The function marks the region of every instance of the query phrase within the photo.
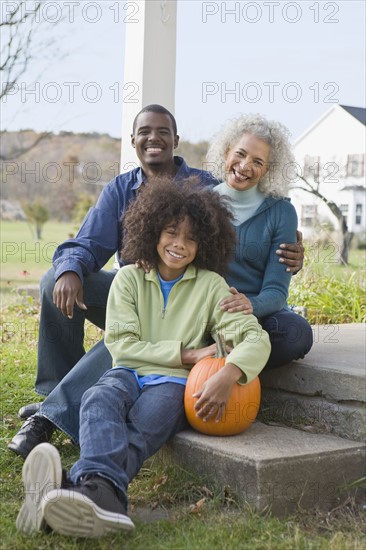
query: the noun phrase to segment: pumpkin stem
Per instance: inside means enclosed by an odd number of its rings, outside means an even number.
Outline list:
[[[225,342],[223,335],[221,333],[217,333],[217,349],[215,357],[218,358],[222,358],[227,356]]]

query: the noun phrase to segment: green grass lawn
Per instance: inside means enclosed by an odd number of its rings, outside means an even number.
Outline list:
[[[337,265],[333,245],[316,245],[305,242],[306,252],[305,265],[301,272],[292,278],[288,303],[298,306],[306,306],[308,313],[308,319],[311,324],[326,324],[358,322],[366,322],[366,295],[365,291],[366,269],[366,250],[351,250],[349,266]],[[22,299],[16,291],[19,287],[34,284],[38,285],[41,276],[50,268],[54,251],[57,245],[75,233],[77,228],[71,223],[67,224],[53,221],[45,223],[42,240],[35,242],[30,226],[25,222],[2,222],[1,227],[2,251],[1,278],[0,285],[2,306],[21,303]],[[113,266],[113,258],[107,263],[107,269]]]
[[[1,221],[1,290],[4,302],[8,303],[18,286],[30,284],[38,284],[41,277],[52,265],[52,256],[58,244],[69,238],[69,235],[75,232],[72,224],[61,223],[52,221],[47,222],[44,227],[43,236],[42,240],[35,241],[31,227],[24,221],[17,221],[15,222]]]
[[[361,509],[350,502],[329,513],[299,511],[291,517],[282,520],[254,512],[235,493],[233,487],[221,492],[209,481],[164,464],[159,456],[149,460],[129,488],[130,514],[136,525],[136,531],[131,534],[112,535],[100,541],[74,539],[40,533],[28,537],[15,531],[15,520],[23,498],[23,487],[21,481],[22,459],[9,452],[5,447],[22,424],[17,415],[18,407],[38,399],[32,390],[35,377],[39,307],[31,300],[21,306],[11,299],[15,287],[21,284],[38,283],[41,276],[50,266],[52,254],[56,244],[67,238],[75,229],[72,225],[49,222],[45,225],[44,237],[39,243],[35,243],[29,228],[25,222],[2,222],[2,260],[1,285],[6,297],[1,319],[2,337],[1,378],[2,397],[1,402],[2,417],[0,441],[1,520],[0,525],[0,548],[20,550],[43,549],[103,549],[118,548],[146,550],[209,550],[360,550],[366,547],[365,524]],[[330,276],[345,280],[354,272],[362,274],[364,252],[354,251],[351,256],[351,264],[349,268],[332,265]],[[60,451],[63,464],[68,469],[78,457],[78,451],[64,434],[58,434],[53,441]],[[94,330],[86,330],[89,337],[87,348],[102,336]],[[297,285],[302,284],[299,277]]]
[[[1,319],[3,350],[1,359],[2,417],[0,440],[1,503],[0,548],[21,550],[42,549],[98,549],[123,548],[127,550],[207,550],[361,550],[366,546],[365,523],[362,517],[362,510],[349,503],[329,513],[299,511],[291,517],[282,520],[254,512],[234,494],[235,487],[220,491],[210,482],[177,468],[167,465],[158,457],[149,460],[129,488],[130,514],[137,527],[133,533],[112,535],[100,541],[73,539],[53,534],[40,533],[30,536],[15,532],[15,522],[23,497],[21,474],[23,460],[6,449],[6,445],[22,424],[16,413],[20,406],[37,399],[32,389],[36,370],[38,307],[30,303],[22,306],[9,306],[3,310]],[[53,442],[59,449],[64,467],[69,468],[78,456],[78,451],[64,434],[58,434]]]
[[[41,276],[52,266],[52,257],[57,246],[65,240],[76,234],[78,228],[72,223],[63,223],[50,220],[44,226],[43,233],[41,241],[35,241],[33,230],[26,221],[1,221],[1,270],[0,285],[3,305],[16,302],[15,289],[20,286],[39,283]],[[112,267],[113,259],[106,266]]]
[[[62,223],[54,221],[45,222],[42,239],[39,241],[35,240],[32,229],[26,221],[1,221],[1,227],[2,255],[2,281],[7,277],[13,277],[20,281],[24,280],[24,271],[28,272],[27,279],[31,282],[37,282],[41,274],[51,266],[53,253],[58,244],[75,234],[75,229],[71,223]]]
[[[38,283],[41,276],[51,266],[53,253],[58,244],[76,234],[78,228],[72,223],[63,223],[52,220],[47,222],[44,227],[42,239],[38,242],[34,238],[34,232],[26,221],[1,221],[2,260],[1,279],[2,288],[18,284],[31,283]],[[343,278],[358,270],[366,270],[366,250],[351,250],[349,266],[341,266],[335,262],[334,247],[325,245],[305,244],[306,250],[306,268],[310,268],[316,274],[334,275],[338,278]]]
[[[335,276],[333,277],[344,279],[356,271],[361,271],[365,272],[366,268],[366,250],[350,249],[349,260],[348,265],[342,265],[336,262],[335,245],[331,243],[320,246],[317,243],[305,243],[305,259],[306,257],[305,267],[318,275]]]

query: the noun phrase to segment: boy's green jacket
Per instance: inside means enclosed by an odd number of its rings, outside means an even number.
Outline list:
[[[187,377],[192,365],[181,365],[181,348],[196,349],[206,346],[210,335],[215,338],[218,332],[222,333],[227,344],[235,346],[227,356],[226,363],[233,363],[243,371],[243,376],[239,382],[244,383],[249,382],[258,375],[267,362],[270,352],[269,337],[253,315],[245,315],[241,312],[231,313],[221,311],[220,304],[223,299],[231,295],[227,284],[223,278],[214,272],[198,269],[190,264],[181,280],[176,283],[170,292],[165,310],[163,296],[155,268],[146,274],[142,268],[129,265],[121,268],[115,276],[110,291],[107,305],[105,342],[113,358],[113,365],[135,369],[139,375],[158,374],[168,376]]]

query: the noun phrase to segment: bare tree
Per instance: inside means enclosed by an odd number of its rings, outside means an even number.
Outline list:
[[[20,79],[27,69],[32,60],[41,52],[47,51],[51,41],[44,36],[39,39],[39,30],[41,23],[40,13],[44,0],[37,1],[30,7],[26,0],[3,2],[1,13],[0,29],[2,36],[0,55],[0,73],[1,79],[0,102],[5,103],[8,95],[12,94],[19,89]],[[41,132],[33,142],[25,144],[19,144],[18,148],[9,155],[0,152],[0,160],[14,160],[38,145],[41,140],[50,135],[49,132]]]
[[[32,55],[31,43],[36,29],[36,19],[41,7],[41,2],[37,2],[32,10],[27,10],[25,1],[8,3],[9,10],[3,5],[2,15],[5,17],[0,22],[0,29],[3,35],[3,45],[1,51],[0,71],[6,76],[6,81],[2,83],[2,87],[0,97],[2,100],[17,83],[22,75],[26,70]]]
[[[344,216],[341,210],[337,204],[323,195],[320,190],[320,186],[319,181],[314,180],[311,184],[307,179],[300,175],[299,174],[299,179],[304,183],[293,186],[293,189],[299,189],[315,196],[323,202],[337,219],[339,224],[340,232],[342,237],[341,248],[339,258],[339,263],[346,265],[348,264],[350,245],[354,234],[348,230],[348,226]]]
[[[17,147],[10,153],[6,152],[6,154],[1,146],[0,151],[0,161],[12,161],[20,157],[38,145],[40,141],[44,140],[45,138],[50,136],[52,132],[42,132],[37,135],[37,138],[27,145],[21,144],[21,140],[24,143],[22,139],[22,134],[19,134],[19,140],[18,138],[19,143]],[[5,132],[5,131],[0,132],[0,136],[2,136],[2,142]]]

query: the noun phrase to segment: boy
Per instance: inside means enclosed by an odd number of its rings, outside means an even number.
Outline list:
[[[216,345],[207,345],[208,338],[221,333],[232,350],[227,356],[225,366],[202,385],[195,407],[197,415],[208,421],[212,416],[219,422],[234,383],[249,383],[266,364],[270,350],[269,338],[254,316],[222,311],[220,302],[230,295],[229,287],[221,276],[230,258],[235,241],[235,234],[230,221],[232,216],[225,206],[225,198],[187,182],[179,187],[171,184],[171,180],[160,180],[144,189],[124,217],[124,243],[121,254],[126,262],[139,261],[151,268],[149,272],[132,264],[122,268],[113,280],[107,304],[105,343],[113,358],[113,367],[83,396],[80,413],[80,458],[71,468],[69,486],[62,481],[60,457],[54,447],[46,443],[37,446],[29,455],[24,465],[23,478],[27,498],[17,518],[17,529],[28,532],[44,528],[45,524],[58,533],[76,536],[96,537],[118,530],[130,530],[135,527],[127,514],[127,485],[139,471],[144,461],[155,453],[172,437],[186,426],[183,400],[186,380],[190,369],[199,359],[214,354]],[[37,510],[31,517],[30,509]]]

